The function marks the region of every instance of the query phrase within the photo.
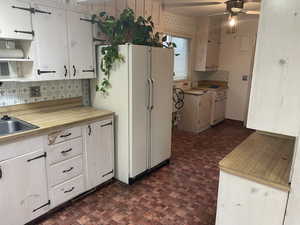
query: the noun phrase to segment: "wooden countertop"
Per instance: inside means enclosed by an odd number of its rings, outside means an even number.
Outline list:
[[[46,134],[50,132],[90,122],[95,121],[107,116],[113,115],[113,112],[105,110],[100,110],[92,107],[88,107],[82,106],[81,98],[75,98],[75,99],[52,101],[47,102],[13,106],[10,107],[0,108],[0,114],[4,115],[6,113],[10,116],[12,116],[32,124],[38,126],[39,128],[27,131],[4,136],[0,136],[0,143],[15,140],[17,139],[35,135],[41,135]]]
[[[206,91],[204,90],[196,89],[193,89],[189,90],[185,90],[184,92],[185,94],[198,95],[202,95],[206,93]]]
[[[290,188],[289,181],[294,149],[294,139],[290,139],[257,133],[251,135],[232,152],[223,159],[219,164],[220,169],[226,172],[255,181],[255,182],[270,186],[285,191],[289,191]]]

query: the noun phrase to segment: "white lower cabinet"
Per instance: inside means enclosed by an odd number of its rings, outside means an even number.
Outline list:
[[[68,142],[64,143],[57,144],[48,148],[48,156],[47,154],[48,161],[50,165],[69,159],[70,159],[83,153],[83,142],[81,137],[72,140]]]
[[[0,210],[1,224],[10,225],[20,225],[30,221],[35,218],[45,213],[49,208],[49,200],[48,196],[46,172],[45,159],[44,151],[41,148],[41,150],[4,161],[0,162],[0,203]]]
[[[254,181],[230,174],[221,170],[220,175],[219,182],[218,199],[217,208],[216,225],[283,225],[288,196],[288,192],[277,189],[272,187],[257,183]]]
[[[25,139],[21,141],[4,144],[0,144],[0,211],[1,225],[21,225],[31,221],[52,209],[77,196],[97,186],[110,179],[114,176],[114,144],[113,121],[112,117],[87,125],[74,127],[54,132],[49,135]]]
[[[50,194],[52,201],[51,206],[54,207],[55,207],[79,195],[84,192],[85,192],[84,178],[83,175],[79,175],[81,176],[76,177],[61,184],[51,189]]]
[[[48,186],[50,195],[51,205],[51,209],[101,184],[110,179],[114,176],[114,144],[113,119],[111,116],[110,118],[98,121],[87,125],[70,128],[54,132],[48,135],[48,139],[46,140],[47,162]],[[61,136],[68,136],[63,140]]]
[[[178,129],[196,133],[202,132],[210,127],[211,114],[212,106],[212,96],[210,92],[207,92],[203,93],[193,94],[185,93],[185,105],[182,111],[182,114],[180,120],[178,124]]]
[[[100,184],[110,179],[114,176],[114,139],[113,120],[109,119],[93,123],[84,127],[84,132],[86,141],[85,145],[87,161],[86,166],[87,185],[88,189],[95,187]]]
[[[82,174],[83,170],[83,163],[82,156],[77,156],[77,157],[64,161],[49,167],[48,174],[49,184],[50,186],[54,186],[59,184],[76,176]]]

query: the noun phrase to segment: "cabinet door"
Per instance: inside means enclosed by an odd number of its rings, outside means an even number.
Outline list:
[[[85,133],[86,140],[87,172],[87,184],[88,188],[92,188],[108,180],[113,177],[114,173],[114,151],[113,120],[105,120],[103,121],[97,122],[89,125],[85,128],[86,132]]]
[[[212,96],[211,93],[206,93],[201,96],[198,97],[200,98],[198,112],[199,113],[198,122],[198,130],[199,132],[210,127],[211,113],[212,100]]]
[[[66,13],[64,9],[60,9],[36,4],[34,6],[35,8],[45,12],[46,13],[35,13],[33,16],[33,26],[35,31],[37,54],[37,74],[41,80],[45,80],[64,79],[68,78],[68,55],[67,34],[66,17]]]
[[[95,71],[93,65],[93,43],[92,26],[91,22],[85,21],[85,19],[90,19],[90,16],[79,13],[69,11],[68,14],[69,49],[70,63],[70,78],[76,79],[80,79],[95,78]]]
[[[9,225],[19,225],[28,222],[44,213],[48,210],[48,195],[46,177],[45,158],[40,156],[44,155],[43,151],[39,151],[28,154],[12,159],[0,163],[1,172],[0,181],[0,215],[2,219],[1,223]]]
[[[31,21],[31,14],[29,10],[25,10],[30,8],[29,3],[24,1],[18,0],[0,0],[0,7],[1,11],[0,16],[0,38],[11,39],[17,39],[32,40],[33,37]]]
[[[217,70],[219,62],[219,51],[220,47],[218,43],[211,41],[209,41],[207,47],[206,64],[206,70],[208,71],[213,70]]]
[[[264,0],[262,4],[259,26],[254,68],[247,126],[255,129],[292,136],[299,136],[300,114],[299,70],[300,45],[295,45],[300,39],[300,18],[298,13],[300,10],[300,1],[296,0],[289,1],[288,4],[283,4],[281,0]]]

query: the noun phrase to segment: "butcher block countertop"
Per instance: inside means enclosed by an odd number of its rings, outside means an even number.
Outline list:
[[[220,169],[226,172],[266,185],[285,191],[289,191],[290,188],[289,181],[294,149],[294,139],[290,138],[272,136],[256,132],[251,135],[232,152],[225,157],[219,164]]]
[[[92,107],[88,107],[82,106],[82,98],[74,98],[72,99],[58,100],[20,105],[4,107],[0,107],[0,116],[8,115],[27,122],[32,124],[38,126],[39,128],[23,132],[16,133],[4,136],[0,136],[0,144],[4,142],[10,141],[18,139],[35,135],[42,135],[46,134],[50,132],[68,128],[74,126],[98,120],[105,117],[113,115],[114,113],[110,111],[104,110],[100,110]]]

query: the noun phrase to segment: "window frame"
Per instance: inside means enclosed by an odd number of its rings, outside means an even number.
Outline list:
[[[177,82],[178,81],[184,81],[189,79],[191,71],[191,56],[192,52],[191,48],[192,42],[192,38],[186,35],[177,34],[171,33],[167,33],[169,34],[164,34],[168,37],[168,41],[172,41],[172,37],[186,39],[188,41],[187,52],[187,74],[183,76],[176,76],[175,74],[174,65],[173,68],[173,81]],[[174,54],[174,60],[176,56]],[[175,59],[174,62],[175,64]]]

